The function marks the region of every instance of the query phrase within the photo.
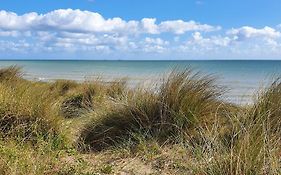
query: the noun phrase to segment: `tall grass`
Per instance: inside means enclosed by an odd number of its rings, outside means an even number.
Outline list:
[[[281,166],[280,162],[281,158],[280,154],[281,150],[281,142],[280,138],[281,120],[279,111],[280,107],[278,102],[281,95],[279,79],[272,83],[272,85],[262,92],[261,92],[253,106],[249,108],[243,108],[229,116],[229,117],[232,122],[231,134],[227,146],[224,142],[216,133],[217,129],[215,129],[210,133],[201,132],[202,137],[205,141],[204,145],[195,147],[195,150],[200,150],[203,155],[196,159],[200,162],[195,165],[198,172],[205,174],[260,174],[281,174]],[[217,128],[221,126],[216,126]]]
[[[11,87],[4,84],[0,84],[0,121],[1,137],[19,137],[29,139],[33,139],[41,136],[43,137],[53,133],[57,132],[59,125],[59,117],[57,117],[56,112],[52,108],[52,98],[46,93],[43,91],[47,88],[38,87],[29,84],[23,83],[18,83],[16,87]]]
[[[232,130],[233,131],[229,144],[230,146],[226,145],[222,139],[216,134],[216,128],[213,132],[209,133],[202,131],[202,137],[204,141],[202,145],[196,145],[192,147],[192,153],[194,156],[194,164],[190,167],[193,167],[195,172],[203,174],[210,174],[214,175],[221,174],[228,174],[232,175],[237,174],[280,174],[280,138],[275,135],[271,135],[268,130],[266,121],[247,121],[247,125],[243,119],[235,124]],[[246,117],[237,115],[232,117],[244,117]]]
[[[271,132],[277,133],[281,134],[281,129],[280,125],[281,119],[281,97],[280,99],[281,93],[281,83],[280,78],[277,78],[277,79],[273,81],[269,87],[265,90],[261,92],[253,108],[252,112],[252,116],[253,118],[258,120],[260,117],[264,116],[263,120],[266,120],[269,128]]]
[[[1,81],[6,81],[10,80],[17,79],[21,78],[22,76],[21,68],[16,66],[11,66],[9,67],[0,69],[0,81],[3,82]]]
[[[227,174],[231,175],[266,174],[281,174],[281,117],[281,82],[278,78],[267,88],[257,95],[253,105],[243,106],[226,103],[222,98],[225,89],[217,85],[216,80],[213,76],[206,75],[190,70],[175,70],[158,84],[156,89],[144,88],[128,88],[125,78],[108,83],[98,80],[86,81],[82,83],[65,80],[60,80],[53,82],[32,82],[23,79],[19,67],[10,67],[0,70],[0,174],[70,174],[121,173],[122,168],[129,166],[134,161],[143,166],[147,171],[157,174],[203,174],[210,175]],[[141,173],[141,168],[137,171],[124,171],[137,174]],[[90,151],[81,153],[81,149]],[[119,165],[126,161],[128,165]]]
[[[191,70],[186,70],[181,72],[173,71],[167,79],[164,79],[158,90],[154,91],[147,89],[142,89],[136,90],[132,93],[129,92],[122,97],[121,100],[115,100],[107,110],[107,112],[94,118],[92,123],[86,127],[81,137],[91,148],[96,149],[104,148],[107,146],[115,145],[127,139],[133,139],[132,136],[136,133],[153,137],[162,142],[177,142],[182,139],[189,137],[189,138],[193,137],[195,131],[194,128],[198,123],[205,124],[210,123],[210,121],[218,112],[220,103],[219,99],[222,93],[222,89],[215,85],[215,79],[210,76],[203,76],[198,73],[194,74]],[[95,111],[92,115],[96,115]]]

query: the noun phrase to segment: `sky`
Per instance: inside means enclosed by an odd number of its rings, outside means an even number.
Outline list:
[[[46,1],[40,0],[0,0],[0,59],[119,59],[130,59],[134,60],[143,59],[157,60],[162,59],[166,60],[197,59],[281,59],[281,0],[275,0],[78,0],[50,0]]]

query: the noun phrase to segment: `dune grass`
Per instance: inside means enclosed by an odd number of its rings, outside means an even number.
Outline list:
[[[60,120],[56,113],[53,109],[52,102],[52,97],[45,91],[47,90],[44,85],[29,83],[24,82],[26,81],[20,81],[14,82],[12,86],[9,82],[2,82],[0,85],[0,123],[1,137],[5,138],[8,137],[23,138],[27,140],[35,140],[39,137],[46,137],[50,135],[55,135],[60,131],[58,131]]]
[[[203,126],[205,124],[211,123],[212,118],[219,113],[220,104],[219,99],[222,93],[221,89],[215,85],[215,81],[212,77],[206,76],[202,76],[198,73],[194,74],[189,70],[181,72],[172,72],[170,76],[161,83],[159,89],[153,91],[149,89],[141,89],[124,94],[118,99],[111,102],[111,106],[108,108],[106,113],[99,115],[94,111],[88,115],[93,115],[93,121],[86,127],[82,133],[82,138],[92,149],[100,149],[117,144],[125,140],[132,139],[136,135],[140,135],[153,138],[163,142],[178,142],[184,139],[193,137],[195,126],[199,124]]]
[[[13,80],[21,78],[22,76],[21,68],[16,66],[9,66],[11,67],[4,68],[0,70],[0,79],[1,83],[3,81]]]
[[[234,174],[281,174],[281,143],[280,139],[281,127],[281,80],[277,78],[272,84],[257,95],[253,105],[245,106],[240,106],[223,102],[224,87],[218,86],[215,77],[190,70],[175,70],[167,77],[163,78],[155,88],[146,87],[128,88],[125,78],[108,83],[98,80],[89,80],[82,83],[66,80],[58,80],[54,82],[34,82],[23,79],[21,70],[17,66],[0,69],[0,174],[117,174],[121,173],[130,174]]]

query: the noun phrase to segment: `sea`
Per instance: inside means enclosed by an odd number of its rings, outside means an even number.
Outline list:
[[[126,78],[128,82],[129,86],[142,85],[160,82],[162,78],[175,69],[191,69],[195,72],[199,72],[203,75],[210,75],[216,78],[218,86],[225,88],[226,92],[222,97],[225,101],[238,104],[249,104],[253,103],[259,93],[265,88],[276,78],[281,77],[281,61],[275,60],[204,60],[196,61],[192,60],[176,61],[123,61],[82,60],[55,60],[14,60],[12,61],[4,60],[0,62],[0,68],[16,65],[22,68],[24,78],[37,81],[52,81],[60,79],[66,79],[78,81],[90,81],[97,78],[106,81],[111,81],[114,79]]]

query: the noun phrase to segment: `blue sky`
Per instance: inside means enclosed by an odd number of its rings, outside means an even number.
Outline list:
[[[281,59],[281,0],[158,0],[81,0],[77,1],[63,0],[50,0],[46,1],[40,0],[0,0],[0,58],[5,59]]]

